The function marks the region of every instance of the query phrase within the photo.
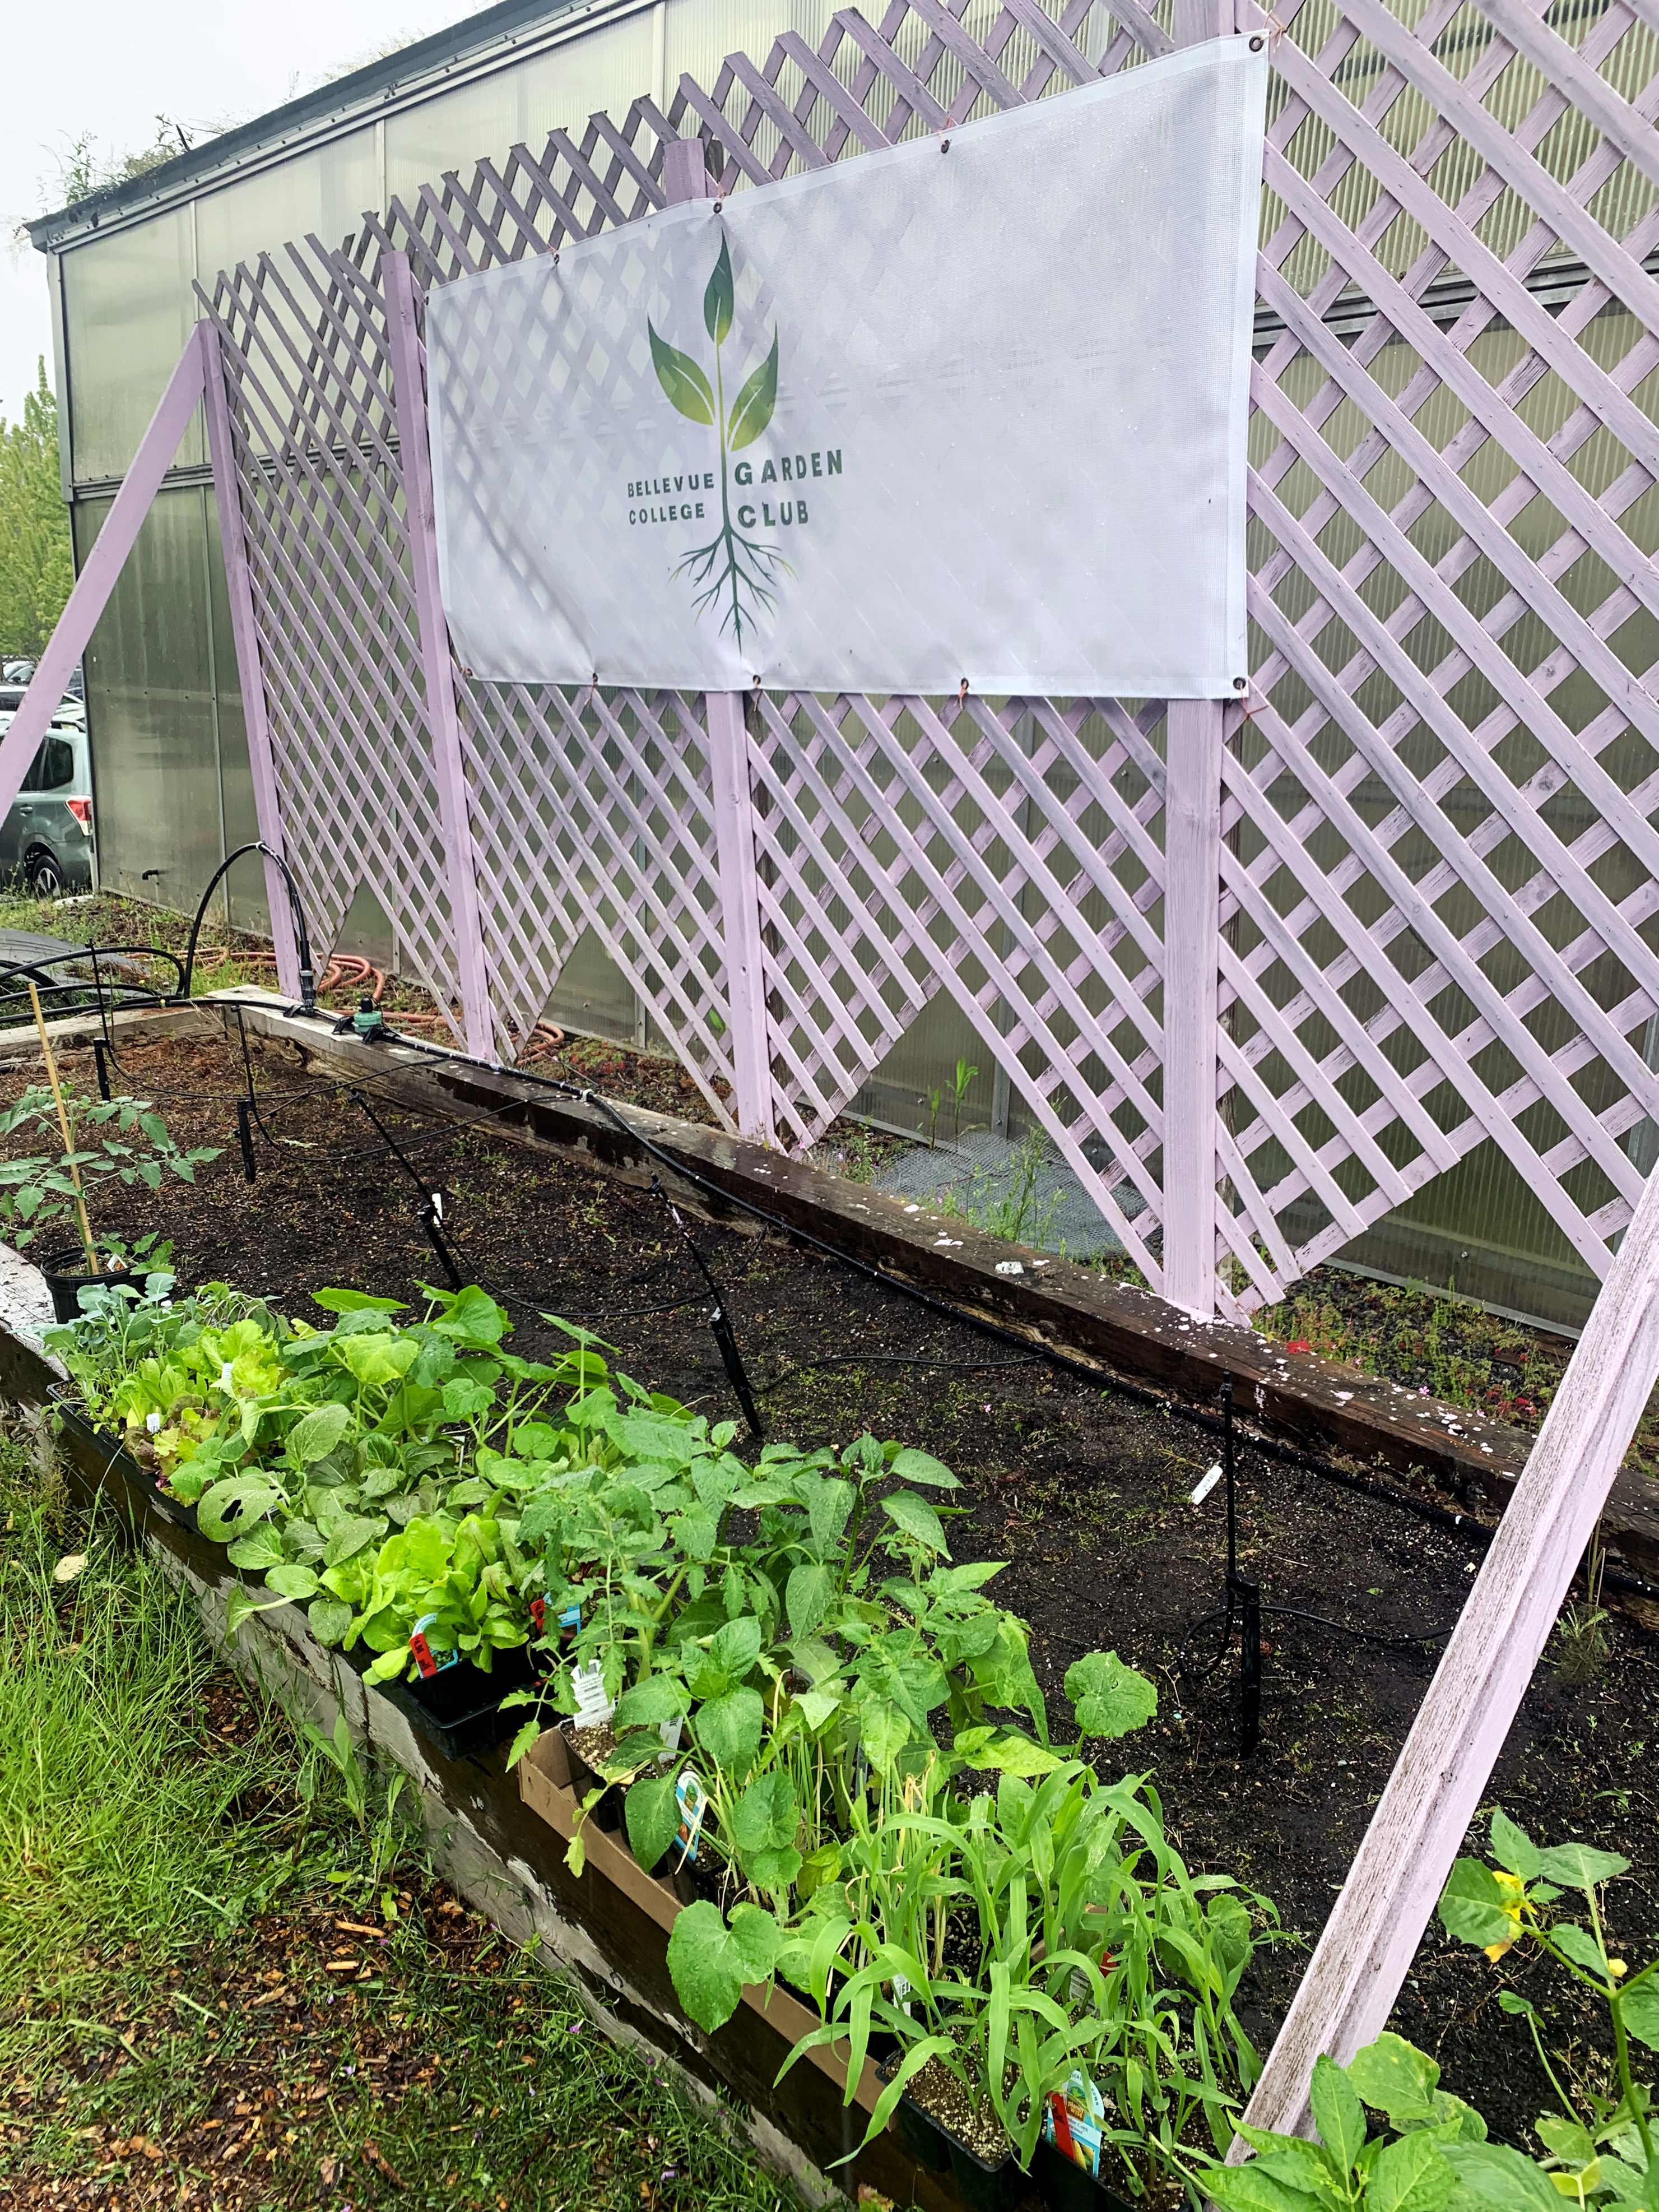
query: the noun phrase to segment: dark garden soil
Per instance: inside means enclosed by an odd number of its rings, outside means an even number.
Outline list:
[[[1219,1489],[1195,1510],[1188,1495],[1215,1455],[1202,1431],[1034,1363],[776,1238],[697,1224],[697,1244],[720,1283],[771,1432],[811,1445],[843,1442],[866,1428],[927,1449],[963,1481],[956,1554],[1010,1562],[995,1590],[1032,1624],[1034,1661],[1061,1729],[1065,1668],[1085,1648],[1111,1647],[1158,1680],[1158,1719],[1124,1752],[1148,1770],[1189,1863],[1233,1873],[1275,1901],[1285,1933],[1255,1970],[1246,2016],[1265,2049],[1338,1889],[1433,1668],[1435,1642],[1370,1643],[1294,1620],[1270,1620],[1261,1750],[1240,1761],[1225,1665],[1200,1684],[1182,1678],[1176,1660],[1190,1622],[1218,1602],[1224,1534]],[[123,1047],[123,1082],[161,1103],[180,1143],[224,1146],[191,1191],[174,1184],[160,1214],[185,1282],[224,1278],[319,1322],[307,1290],[335,1284],[410,1297],[437,1266],[416,1217],[419,1194],[340,1087],[302,1076],[289,1047],[256,1048],[265,1127],[255,1184],[245,1182],[234,1131],[240,1060],[218,1042]],[[662,1201],[554,1158],[377,1106],[409,1158],[447,1194],[446,1211],[466,1278],[520,1301],[514,1347],[534,1356],[554,1343],[536,1308],[583,1320],[617,1346],[623,1369],[722,1418],[738,1412],[705,1318],[707,1304]],[[1607,1663],[1588,1686],[1567,1686],[1553,1644],[1507,1742],[1490,1796],[1545,1841],[1581,1837],[1631,1856],[1634,1871],[1611,1891],[1614,1931],[1633,1964],[1659,1942],[1659,1638],[1615,1617]],[[1457,1536],[1247,1454],[1242,1459],[1241,1565],[1262,1581],[1264,1600],[1402,1638],[1450,1625],[1468,1589],[1479,1553]],[[1447,2085],[1477,2104],[1495,2132],[1520,2142],[1548,2095],[1522,2022],[1499,2012],[1499,1989],[1521,1987],[1545,2009],[1550,2041],[1579,2082],[1605,2088],[1608,2069],[1598,2020],[1521,1948],[1496,1966],[1434,1931],[1422,1944],[1393,2025],[1440,2058]],[[134,1230],[157,1218],[124,1192],[112,1225]]]

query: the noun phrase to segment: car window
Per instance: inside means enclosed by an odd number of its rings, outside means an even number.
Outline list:
[[[48,738],[37,757],[37,767],[40,775],[40,788],[45,791],[56,791],[71,785],[75,780],[75,756],[72,743],[64,738]]]
[[[61,789],[72,784],[75,779],[75,761],[73,747],[69,740],[49,738],[40,746],[21,787],[24,792],[44,792]]]

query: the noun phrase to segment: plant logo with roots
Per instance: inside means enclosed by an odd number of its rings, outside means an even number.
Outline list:
[[[726,402],[723,349],[733,320],[734,288],[728,246],[724,239],[703,297],[703,320],[714,349],[713,385],[696,361],[667,343],[647,319],[656,378],[673,408],[689,421],[716,428],[720,441],[721,527],[711,541],[686,553],[670,573],[690,577],[698,616],[717,608],[720,629],[731,629],[737,646],[742,647],[744,625],[774,607],[778,579],[794,573],[778,548],[747,536],[733,521],[730,498],[729,458],[758,440],[770,424],[778,393],[779,342],[775,325],[768,356],[743,380],[729,409]]]

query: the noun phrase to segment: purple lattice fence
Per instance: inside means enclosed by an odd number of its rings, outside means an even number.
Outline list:
[[[364,883],[392,919],[412,964],[475,1051],[514,1056],[584,932],[593,932],[724,1121],[798,1150],[816,1141],[933,998],[950,999],[1153,1287],[1197,1311],[1250,1311],[1490,1139],[1515,1163],[1583,1263],[1602,1275],[1642,1186],[1632,1137],[1658,1115],[1658,719],[1653,372],[1659,368],[1659,10],[1651,0],[1384,8],[1380,0],[1291,0],[1273,17],[1242,3],[1237,34],[1268,37],[1274,62],[1253,403],[1252,690],[1239,707],[1116,701],[702,697],[480,684],[453,664],[435,598],[418,322],[425,292],[456,276],[635,220],[688,191],[741,190],[1079,83],[1236,25],[1208,3],[896,1],[878,26],[843,10],[817,51],[786,33],[762,64],[733,55],[708,88],[684,78],[666,115],[648,101],[426,189],[335,251],[313,237],[223,276],[201,295],[222,376],[264,712],[249,721],[279,836],[325,943]]]

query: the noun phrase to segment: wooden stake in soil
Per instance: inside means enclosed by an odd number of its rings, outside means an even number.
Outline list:
[[[48,1077],[57,1107],[66,1164],[74,1187],[81,1233],[90,1273],[95,1277],[100,1273],[77,1166],[74,1158],[74,1143],[63,1091],[45,1021],[38,988],[32,978],[27,981]]]

